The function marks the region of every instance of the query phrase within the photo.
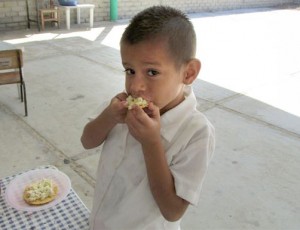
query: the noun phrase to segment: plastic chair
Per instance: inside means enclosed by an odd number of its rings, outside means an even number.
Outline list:
[[[19,91],[19,95],[21,99],[21,102],[24,102],[25,112],[25,116],[27,116],[28,115],[27,106],[26,91],[25,84],[23,77],[23,71],[22,69],[23,65],[23,61],[22,50],[18,49],[15,49],[11,50],[4,50],[0,51],[0,85],[11,84],[19,84],[20,89]]]

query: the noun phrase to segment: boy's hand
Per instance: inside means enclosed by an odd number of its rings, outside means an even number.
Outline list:
[[[125,93],[121,93],[112,98],[110,105],[108,106],[108,110],[110,114],[111,118],[112,118],[118,123],[124,123],[127,112],[126,102],[127,94]]]
[[[159,108],[156,106],[151,102],[150,102],[147,108],[143,109],[138,106],[134,105],[132,109],[128,110],[127,115],[125,119],[125,123],[128,125],[129,131],[133,137],[138,140],[141,144],[145,144],[156,141],[160,140],[160,115]]]
[[[102,113],[100,114],[94,119],[87,124],[84,129],[83,133],[81,137],[81,141],[85,149],[90,149],[96,147],[102,144],[105,139],[114,126],[118,123],[124,123],[125,118],[127,113],[126,103],[127,93],[120,93],[113,98],[108,106],[104,109]]]

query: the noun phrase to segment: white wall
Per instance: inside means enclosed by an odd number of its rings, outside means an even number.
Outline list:
[[[140,11],[152,5],[168,5],[182,10],[187,13],[193,13],[211,11],[219,11],[246,8],[266,7],[270,7],[285,4],[300,3],[300,0],[118,0],[118,19],[125,19],[130,18]],[[27,27],[26,8],[25,0],[0,0],[0,30],[7,30],[25,28]],[[78,3],[82,4],[86,3],[95,4],[94,22],[105,21],[110,21],[110,0],[78,0]],[[29,0],[29,6],[30,18],[36,19],[35,0]],[[81,18],[82,22],[89,22],[89,17],[88,12],[82,9]],[[71,12],[71,23],[75,23],[75,11]],[[61,17],[64,24],[65,16],[63,11]],[[49,0],[44,0],[45,2],[49,2]]]

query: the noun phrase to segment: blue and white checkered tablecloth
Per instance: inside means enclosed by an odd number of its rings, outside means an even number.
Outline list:
[[[6,200],[5,202],[4,197],[5,191],[8,185],[17,175],[13,175],[0,180],[1,185],[0,204],[0,229],[3,230],[60,230],[89,230],[89,225],[88,221],[90,213],[72,188],[68,196],[64,200],[53,207],[44,210],[32,212],[19,211],[7,205]],[[50,168],[48,166],[43,168]],[[51,169],[56,167],[50,167]]]

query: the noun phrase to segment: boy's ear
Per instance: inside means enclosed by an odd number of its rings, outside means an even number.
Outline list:
[[[201,64],[200,60],[194,58],[190,60],[186,66],[185,73],[183,81],[184,84],[188,85],[193,83],[193,82],[197,77],[199,73],[201,68]]]

